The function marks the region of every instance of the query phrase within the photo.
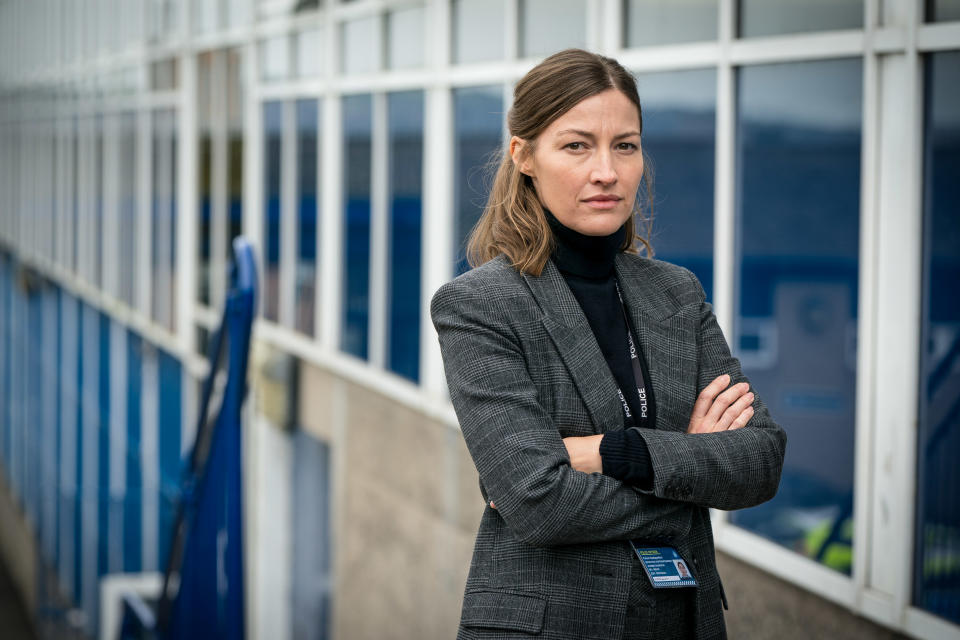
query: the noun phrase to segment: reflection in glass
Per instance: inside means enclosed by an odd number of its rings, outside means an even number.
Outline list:
[[[344,242],[342,327],[341,350],[363,359],[368,358],[369,288],[369,276],[371,225],[372,97],[368,94],[348,96],[343,99],[344,139],[344,209],[343,234]]]
[[[425,57],[425,47],[427,40],[425,33],[426,12],[424,7],[415,6],[407,8],[394,10],[387,14],[388,34],[388,50],[387,63],[389,68],[394,69],[414,68],[423,66]]]
[[[584,0],[520,0],[520,53],[522,57],[545,56],[570,47],[586,48],[586,9]]]
[[[741,37],[752,37],[825,30],[858,29],[863,27],[863,0],[741,0],[739,14],[739,33]]]
[[[297,229],[298,247],[295,271],[295,329],[309,335],[314,335],[315,282],[316,278],[317,248],[318,158],[318,130],[319,116],[318,101],[314,99],[304,99],[296,101],[297,160],[297,206],[298,216]]]
[[[453,22],[453,33],[452,54],[454,63],[470,63],[504,58],[505,52],[505,9],[504,0],[454,0],[452,8]]]
[[[390,254],[388,270],[389,288],[387,354],[387,368],[394,372],[416,382],[419,374],[422,188],[424,105],[423,91],[388,94],[390,226],[389,234]]]
[[[854,452],[861,133],[861,62],[857,59],[749,67],[740,70],[738,96],[739,300],[733,344],[745,372],[778,422],[791,428],[779,493],[773,500],[758,507],[731,514],[731,521],[845,574],[852,572]]]
[[[192,4],[194,11],[193,17],[195,28],[197,33],[205,33],[213,31],[219,26],[218,5],[218,0],[193,0]]]
[[[342,71],[347,74],[353,74],[370,73],[379,70],[380,65],[378,60],[376,43],[379,20],[379,16],[371,16],[346,22],[341,25],[341,53]]]
[[[100,113],[93,118],[93,161],[91,181],[93,200],[93,246],[93,272],[92,283],[96,286],[101,286],[103,282],[103,229],[104,207],[104,136],[103,117]]]
[[[277,322],[279,316],[280,236],[281,176],[282,138],[282,118],[283,104],[278,101],[271,101],[263,104],[263,115],[264,137],[263,141],[264,159],[264,176],[263,191],[265,200],[264,207],[263,262],[264,266],[263,289],[263,314],[265,318]]]
[[[289,42],[286,35],[271,38],[262,42],[261,47],[262,79],[267,80],[279,80],[286,79],[290,72],[290,57]]]
[[[134,250],[137,242],[136,235],[136,196],[137,170],[136,137],[137,133],[136,116],[132,111],[119,114],[119,172],[118,179],[119,201],[118,211],[120,272],[119,277],[120,298],[132,308],[135,302],[134,293],[136,264]]]
[[[197,188],[199,197],[197,239],[197,296],[200,303],[209,305],[211,301],[211,285],[210,281],[212,229],[212,190],[213,152],[212,128],[213,122],[212,104],[213,52],[205,52],[198,57],[197,110],[198,159],[197,174]]]
[[[177,152],[176,129],[176,111],[172,109],[160,109],[153,112],[152,180],[153,210],[151,236],[152,250],[151,254],[153,299],[151,307],[153,320],[171,331],[175,330],[176,309],[175,282],[176,250],[176,190],[177,186],[176,165]]]
[[[625,7],[625,42],[627,47],[633,47],[699,41],[716,40],[718,36],[718,0],[628,0]]]
[[[641,74],[637,78],[643,113],[642,144],[646,161],[646,170],[653,175],[653,227],[652,242],[656,257],[685,267],[694,272],[704,286],[708,299],[712,299],[713,259],[713,245],[716,73],[712,69],[674,72]]]
[[[244,104],[242,66],[242,49],[238,47],[227,51],[227,211],[228,227],[225,259],[229,262],[233,258],[232,243],[233,239],[242,233],[243,162],[243,152]]]
[[[322,29],[312,29],[300,32],[296,35],[297,59],[297,73],[299,77],[312,77],[321,75],[323,71],[322,56]]]
[[[955,21],[960,20],[960,0],[927,0],[927,21],[931,22],[950,21]]]
[[[917,471],[918,482],[913,597],[915,605],[960,625],[960,473],[956,467],[960,455],[960,297],[956,294],[960,277],[960,173],[960,52],[933,53],[926,61],[926,112],[924,170],[925,187],[922,334],[920,357],[919,421]]]
[[[465,256],[467,237],[483,212],[495,168],[491,164],[499,160],[499,151],[502,145],[504,121],[503,88],[498,85],[455,89],[453,94],[454,104],[454,174],[456,217],[454,227],[454,243],[457,275],[469,269]]]

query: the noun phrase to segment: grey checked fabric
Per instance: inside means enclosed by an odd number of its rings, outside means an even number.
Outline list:
[[[673,545],[692,565],[699,584],[694,607],[696,638],[725,638],[708,507],[735,510],[761,503],[776,494],[787,437],[757,397],[754,416],[746,428],[714,434],[685,433],[696,395],[717,376],[728,372],[735,382],[744,380],[738,361],[732,357],[698,281],[685,268],[621,253],[615,265],[626,304],[648,362],[657,412],[656,430],[641,430],[651,455],[655,481],[652,491],[639,491],[605,475],[578,473],[570,467],[562,437],[590,435],[624,428],[615,382],[584,315],[552,261],[539,277],[519,274],[501,256],[439,288],[430,308],[439,337],[450,394],[469,450],[479,472],[482,494],[498,508],[484,510],[466,584],[459,639],[529,638],[614,640],[623,637],[634,558],[627,539],[640,539],[651,545]],[[667,624],[685,611],[676,598],[654,597],[650,588],[651,624]],[[647,637],[633,629],[629,637]]]

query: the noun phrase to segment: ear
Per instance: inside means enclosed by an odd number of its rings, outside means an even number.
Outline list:
[[[528,143],[524,140],[516,136],[512,136],[509,142],[509,152],[514,163],[520,172],[526,175],[533,177],[533,173],[530,160],[529,149]]]

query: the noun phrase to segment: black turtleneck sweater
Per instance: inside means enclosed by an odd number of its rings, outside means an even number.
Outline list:
[[[552,258],[582,309],[595,336],[606,361],[629,407],[631,417],[624,416],[624,430],[607,432],[601,440],[600,451],[603,473],[619,480],[645,488],[652,487],[653,475],[648,448],[639,431],[630,427],[653,428],[655,410],[649,386],[649,377],[640,345],[636,345],[645,380],[641,383],[647,390],[647,418],[641,418],[641,402],[628,350],[627,322],[616,288],[615,258],[623,242],[624,229],[605,237],[586,236],[564,226],[550,212],[546,212],[557,243]]]

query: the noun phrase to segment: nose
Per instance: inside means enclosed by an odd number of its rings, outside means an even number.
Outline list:
[[[617,175],[613,163],[612,155],[609,151],[601,150],[594,156],[593,165],[591,168],[590,181],[595,184],[610,185],[617,181]]]

